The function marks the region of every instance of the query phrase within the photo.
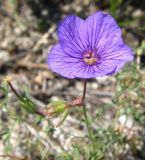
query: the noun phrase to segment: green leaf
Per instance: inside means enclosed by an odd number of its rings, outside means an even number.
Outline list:
[[[21,105],[28,113],[32,113],[33,114],[37,113],[37,109],[35,103],[34,105],[34,101],[33,103],[27,96],[21,96],[21,99],[20,97],[19,101]]]

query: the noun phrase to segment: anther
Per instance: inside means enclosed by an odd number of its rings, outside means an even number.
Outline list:
[[[95,57],[93,52],[88,52],[84,54],[84,58],[83,59],[86,64],[91,65],[95,64],[97,62],[97,58]]]

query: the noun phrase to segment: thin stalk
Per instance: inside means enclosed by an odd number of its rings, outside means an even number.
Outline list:
[[[87,81],[88,80],[84,80],[84,86],[83,91],[82,102],[84,103],[86,93]]]
[[[82,100],[83,107],[83,111],[85,119],[86,126],[88,131],[89,137],[92,142],[92,147],[94,153],[95,148],[94,141],[94,139],[91,127],[90,126],[89,120],[88,119],[86,107],[84,102],[86,93],[87,81],[88,80],[84,80],[84,86]]]
[[[7,82],[14,94],[21,100],[22,98],[12,85],[9,81]]]
[[[23,101],[23,97],[18,93],[11,83],[12,82],[7,81],[8,84],[11,89],[16,96],[20,101]],[[36,113],[37,114],[41,116],[45,116],[44,115],[41,111],[37,110],[35,111]],[[30,102],[34,103],[34,105],[36,104],[32,101]]]

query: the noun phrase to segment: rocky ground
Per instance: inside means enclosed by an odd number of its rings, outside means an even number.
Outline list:
[[[101,1],[86,0],[82,2],[81,0],[67,1],[50,0],[49,2],[44,1],[16,1],[18,0],[12,1],[7,0],[0,3],[0,77],[1,85],[4,78],[8,75],[12,79],[11,81],[15,88],[20,92],[26,92],[30,94],[32,99],[38,106],[43,107],[53,100],[62,99],[69,101],[81,96],[83,89],[82,80],[77,79],[73,80],[66,79],[55,74],[49,69],[46,63],[47,55],[53,44],[57,42],[57,35],[56,30],[58,21],[62,19],[66,14],[74,13],[80,16],[85,17],[89,15],[98,9],[102,9],[108,12],[114,12],[107,1],[99,2]],[[36,117],[21,110],[16,97],[10,90],[8,93],[7,98],[3,91],[0,94],[1,103],[0,116],[1,116],[0,123],[0,159],[5,160],[9,159],[16,160],[20,159],[37,160],[45,158],[46,152],[50,156],[49,160],[53,159],[53,153],[61,153],[62,150],[65,151],[71,150],[72,144],[76,142],[79,143],[87,133],[80,108],[74,108],[74,110],[70,110],[70,113],[65,122],[58,128],[54,131],[49,125],[50,122],[47,119],[42,121],[36,116]],[[138,3],[130,1],[124,2],[121,6],[117,8],[116,17],[122,28],[123,35],[126,42],[136,49],[141,43],[145,36],[143,28],[144,27],[145,13],[142,9],[142,5]],[[112,104],[112,98],[114,97],[116,86],[116,77],[97,78],[88,81],[86,101],[88,110],[93,120],[97,113],[97,109],[102,106]],[[115,111],[114,108],[109,108],[100,121],[95,121],[92,125],[94,130],[103,124],[105,128],[110,124]],[[56,123],[57,119],[54,119],[52,123]],[[133,156],[130,160],[134,159]],[[125,23],[123,20],[124,17]]]

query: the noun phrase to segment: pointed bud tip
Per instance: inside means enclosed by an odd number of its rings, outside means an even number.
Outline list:
[[[3,81],[6,83],[8,83],[13,79],[9,76],[6,76]]]

